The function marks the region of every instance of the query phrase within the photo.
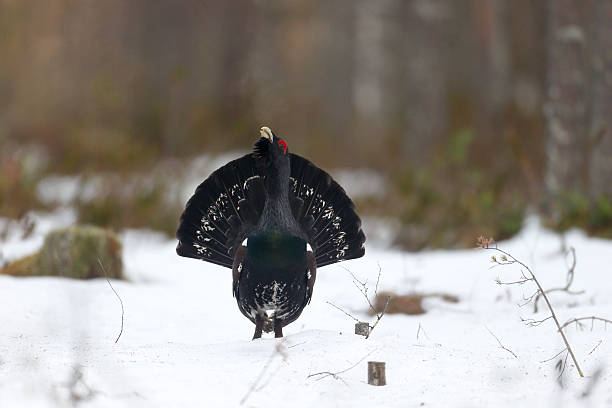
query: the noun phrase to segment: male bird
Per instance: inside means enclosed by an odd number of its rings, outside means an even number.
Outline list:
[[[342,188],[325,172],[304,158],[288,152],[287,143],[279,138],[267,127],[262,127],[253,152],[230,162],[212,173],[195,191],[181,217],[177,235],[178,241],[177,255],[199,259],[231,268],[233,277],[233,294],[243,315],[256,324],[253,339],[261,337],[262,331],[275,333],[275,337],[283,337],[282,328],[297,319],[311,299],[317,268],[344,260],[358,258],[364,255],[365,236],[360,227],[361,222],[350,199]]]

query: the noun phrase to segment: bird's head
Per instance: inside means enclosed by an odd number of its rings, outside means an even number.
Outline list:
[[[255,142],[253,156],[267,166],[287,160],[288,156],[288,151],[287,144],[285,141],[278,138],[269,127],[264,126],[260,130],[260,138]]]

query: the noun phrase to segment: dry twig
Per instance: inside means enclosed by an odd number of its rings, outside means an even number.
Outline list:
[[[590,355],[602,344],[603,340],[599,340],[598,344],[596,345],[595,346],[588,354],[589,355]]]
[[[428,336],[427,337],[426,333],[422,327],[420,323],[419,323],[416,335],[416,339],[419,340],[419,336],[421,331],[423,331],[423,332],[427,338]]]
[[[584,324],[579,322],[586,320],[591,320],[591,332],[593,329],[594,323],[595,321],[599,321],[604,322],[604,328],[608,329],[607,328],[607,324],[612,324],[612,320],[609,320],[604,318],[593,316],[589,316],[591,317],[584,317],[571,319],[564,323],[559,329],[560,330],[561,330],[569,326],[570,324],[575,323],[577,328],[583,329],[584,325]]]
[[[336,305],[328,301],[326,303],[330,305],[343,313],[349,317],[353,319],[358,322],[360,322],[360,320],[344,310]]]
[[[574,279],[574,273],[576,265],[576,255],[574,247],[570,247],[569,252],[572,256],[572,264],[568,268],[566,283],[565,287],[554,288],[546,290],[545,293],[548,294],[552,292],[561,291],[571,295],[579,295],[584,293],[584,290],[580,291],[573,291],[569,289],[573,283]],[[538,303],[541,297],[542,296],[538,293],[534,301],[534,313],[538,313]]]
[[[120,303],[121,309],[121,326],[120,331],[115,341],[115,345],[119,340],[123,332],[124,326],[124,306],[121,298],[118,294],[116,290],[115,290],[108,277],[108,275],[100,259],[98,257],[98,262],[105,276],[105,278],[108,284],[118,299]]]
[[[518,359],[518,356],[512,351],[503,345],[497,336],[486,326],[485,325],[486,330],[495,338],[499,345],[502,349],[507,351],[508,352],[517,359]]]
[[[378,312],[372,303],[368,295],[367,279],[364,281],[359,280],[349,269],[341,265],[338,265],[349,273],[353,279],[353,284],[365,298],[370,310],[376,315],[376,320],[372,326],[368,324],[370,329],[365,338],[368,339],[374,329],[385,314],[390,304],[390,298],[388,295],[386,304],[382,312]],[[380,264],[378,266],[379,269],[374,291],[374,298],[376,299],[378,293],[378,288],[382,271]],[[362,322],[360,320],[336,305],[328,301],[327,303],[342,312],[346,315],[358,322]]]
[[[527,265],[513,257],[511,254],[498,248],[497,245],[493,246],[494,240],[491,238],[485,238],[481,236],[478,239],[478,244],[482,249],[492,250],[501,254],[499,261],[495,256],[491,257],[493,262],[502,265],[511,265],[516,264],[523,268],[521,271],[522,275],[527,279],[534,282],[537,287],[537,291],[536,294],[539,293],[545,302],[551,315],[548,318],[540,320],[526,320],[526,323],[531,326],[536,326],[551,318],[555,323],[562,338],[566,348],[573,361],[580,376],[583,377],[584,375],[577,360],[566,336],[562,329],[555,312],[550,302],[546,293],[532,270]]]
[[[564,353],[567,353],[567,348],[565,348],[563,349],[553,356],[547,359],[540,361],[540,363],[544,363],[549,362],[553,360],[559,356]]]
[[[564,359],[560,359],[555,366],[559,374],[558,375],[557,380],[562,389],[564,386],[563,387],[562,377],[563,375],[567,366],[567,360],[569,356],[570,353],[566,353],[565,357]]]
[[[382,312],[376,314],[377,318],[374,324],[370,326],[370,330],[368,335],[364,338],[368,339],[374,329],[380,321],[386,312],[389,306],[390,302],[390,298],[388,295],[387,298],[386,304]]]
[[[307,378],[318,376],[322,376],[316,379],[318,381],[325,378],[330,377],[330,376],[337,380],[342,380],[346,385],[346,382],[339,375],[347,372],[353,369],[363,361],[370,355],[375,351],[379,350],[377,349],[372,350],[354,364],[347,368],[343,370],[336,372],[325,371],[312,374],[308,375]]]
[[[433,342],[435,346],[439,347],[443,346],[441,345],[443,344],[436,342],[430,338],[425,330],[422,326],[421,323],[419,323],[416,335],[416,339],[419,340],[420,338],[420,333],[422,332],[425,337],[428,341]]]

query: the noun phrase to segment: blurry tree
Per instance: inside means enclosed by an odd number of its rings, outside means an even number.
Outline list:
[[[553,196],[565,191],[584,192],[586,188],[586,158],[584,154],[584,148],[587,137],[587,88],[589,62],[586,38],[587,10],[582,1],[572,0],[550,0],[549,5],[549,39],[547,94],[548,98],[547,111],[548,130],[547,153],[548,164],[546,172],[546,187]]]
[[[588,126],[588,142],[589,150],[592,154],[589,165],[590,169],[589,191],[591,198],[597,198],[602,195],[606,195],[609,201],[612,201],[612,1],[606,0],[597,0],[593,8],[593,19],[592,28],[593,32],[591,66],[591,83],[590,90],[592,97],[590,108],[590,122]]]
[[[225,150],[246,150],[257,136],[259,126],[269,125],[289,141],[289,147],[325,167],[369,167],[385,175],[394,187],[386,196],[365,198],[357,204],[377,215],[401,218],[408,233],[398,241],[407,247],[467,244],[472,237],[486,232],[499,238],[517,231],[525,206],[541,201],[542,190],[550,196],[572,196],[556,213],[576,212],[565,225],[594,225],[591,213],[595,206],[601,226],[612,214],[609,198],[612,174],[611,53],[611,0],[465,0],[291,0],[130,0],[48,0],[42,3],[13,0],[0,0],[0,144],[0,168],[12,168],[24,151],[40,151],[47,161],[34,179],[15,172],[0,181],[5,208],[28,210],[36,194],[36,182],[47,173],[135,172],[158,167],[166,161]],[[112,203],[124,200],[124,195],[109,191],[106,196],[120,199],[81,204],[83,218],[120,227],[127,222],[115,214]],[[122,211],[142,215],[137,225],[156,224],[147,218],[157,212],[172,221],[174,206],[161,210],[162,193],[146,198],[147,211],[141,211],[137,193]],[[164,221],[164,229],[172,230],[171,222]]]
[[[546,186],[549,194],[548,203],[553,207],[552,220],[557,227],[564,229],[576,225],[612,236],[612,135],[610,131],[612,124],[612,30],[610,22],[612,15],[612,2],[604,0],[560,0],[549,2],[549,42],[547,94],[548,98],[547,115],[548,129]]]
[[[414,166],[421,166],[430,160],[433,148],[446,136],[450,125],[447,98],[449,91],[449,82],[452,57],[453,37],[451,19],[453,2],[447,0],[425,1],[419,0],[410,2],[410,7],[406,11],[404,23],[406,28],[403,44],[401,52],[406,58],[404,64],[407,70],[404,74],[403,120],[401,126],[404,140],[402,154]]]

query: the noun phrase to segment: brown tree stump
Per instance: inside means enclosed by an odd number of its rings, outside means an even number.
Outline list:
[[[359,322],[355,324],[355,334],[367,337],[368,336],[370,332],[370,328],[369,323],[365,322]]]
[[[376,386],[382,386],[386,385],[385,362],[380,362],[368,361],[368,384]]]

